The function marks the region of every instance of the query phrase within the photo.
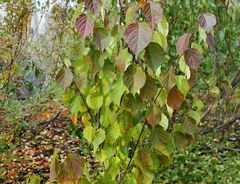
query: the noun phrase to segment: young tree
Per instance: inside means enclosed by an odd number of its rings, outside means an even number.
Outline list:
[[[175,149],[182,150],[192,140],[196,138],[198,125],[203,104],[200,99],[188,100],[188,94],[194,82],[198,68],[202,61],[202,47],[198,44],[192,44],[196,37],[195,33],[199,30],[206,35],[206,43],[214,51],[213,26],[217,23],[214,15],[209,13],[201,14],[192,31],[181,35],[176,42],[177,57],[170,57],[167,43],[168,31],[168,21],[164,15],[164,9],[167,5],[166,1],[154,2],[141,0],[140,2],[132,1],[115,1],[85,0],[84,3],[80,3],[74,13],[76,30],[78,30],[80,38],[79,44],[83,45],[80,51],[80,56],[74,62],[74,66],[63,60],[64,66],[57,72],[56,81],[65,91],[62,99],[64,104],[69,107],[72,121],[76,125],[84,125],[83,136],[88,142],[90,150],[101,165],[95,172],[93,176],[89,174],[91,168],[77,155],[71,155],[60,165],[55,152],[51,165],[51,180],[57,179],[62,183],[74,182],[85,183],[152,183],[154,173],[158,171],[161,164],[169,164],[172,160]]]

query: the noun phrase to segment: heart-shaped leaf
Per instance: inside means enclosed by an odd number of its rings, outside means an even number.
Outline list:
[[[124,73],[123,78],[124,83],[129,90],[130,91],[134,94],[144,86],[146,80],[146,76],[143,70],[139,67],[133,64],[131,65],[130,65]]]
[[[169,91],[176,85],[177,79],[175,73],[171,70],[173,69],[168,69],[168,70],[164,72],[161,76],[161,85]]]
[[[147,111],[147,113],[146,118],[149,123],[150,123],[153,128],[158,124],[160,123],[162,115],[160,106],[156,105],[152,105],[152,107],[151,105]]]
[[[184,54],[184,58],[187,65],[188,66],[193,69],[196,70],[197,70],[202,61],[202,56],[200,52],[197,49],[191,48],[187,50]]]
[[[152,147],[153,148],[159,151],[162,151],[168,144],[170,140],[171,134],[165,131],[164,130],[160,125],[157,125],[154,129],[154,130],[151,136],[150,137],[150,143]]]
[[[106,29],[100,28],[101,29],[96,29],[98,30],[94,33],[93,40],[95,46],[102,51],[107,47],[109,43],[111,38],[110,35],[110,34]]]
[[[183,35],[179,37],[179,38],[177,42],[176,47],[177,51],[180,56],[185,52],[188,46],[189,42],[189,40],[191,36],[189,33],[187,33]]]
[[[77,29],[79,30],[81,38],[83,39],[93,32],[93,26],[94,28],[93,22],[90,16],[86,15],[87,14],[83,14],[79,16],[76,21],[76,25],[75,23]]]
[[[148,65],[153,71],[155,73],[157,69],[164,61],[164,56],[165,56],[163,48],[157,43],[153,42],[152,42],[147,46],[146,50],[146,54],[147,60],[146,62]]]
[[[56,79],[57,83],[63,88],[65,89],[66,87],[70,86],[71,82],[72,84],[73,77],[72,72],[70,70],[63,68],[57,73]]]
[[[147,99],[149,101],[153,100],[152,99],[155,95],[158,89],[158,88],[153,78],[148,74],[146,74],[146,80],[145,84],[143,88],[142,87],[140,91],[140,95],[143,99]]]
[[[210,13],[205,13],[207,14],[201,14],[199,18],[199,25],[207,32],[211,32],[211,28],[216,24],[216,19],[215,15],[214,15]]]
[[[168,94],[167,101],[168,106],[178,111],[180,108],[184,100],[184,98],[182,94],[177,88],[173,88]]]
[[[163,15],[163,11],[159,3],[155,2],[149,2],[151,3],[146,3],[143,8],[143,15],[148,21],[153,31],[154,29],[154,24],[156,24],[160,23],[161,20]]]
[[[142,22],[140,23],[133,23],[127,26],[127,27],[124,33],[124,39],[128,46],[136,56],[150,43],[152,36],[152,31],[148,24],[146,22]]]
[[[99,15],[101,8],[102,3],[101,0],[85,0],[85,3],[91,13],[97,16]]]

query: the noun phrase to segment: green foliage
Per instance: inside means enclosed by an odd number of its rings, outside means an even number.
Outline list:
[[[195,22],[196,28],[180,37],[176,46],[179,57],[173,66],[169,61],[172,57],[167,46],[168,19],[163,16],[164,10],[159,2],[140,3],[134,2],[134,6],[127,8],[126,13],[122,6],[126,6],[125,2],[105,4],[97,0],[86,0],[85,4],[87,8],[82,10],[76,21],[76,27],[84,44],[82,51],[81,59],[73,60],[75,68],[71,69],[65,64],[65,69],[61,68],[56,77],[57,82],[65,89],[63,96],[64,104],[69,107],[71,114],[75,116],[79,114],[86,117],[83,122],[84,126],[83,136],[92,146],[94,155],[102,165],[102,169],[97,173],[97,177],[88,177],[85,173],[82,177],[93,183],[127,183],[127,178],[134,183],[152,183],[154,173],[160,165],[152,164],[157,160],[163,164],[169,164],[173,157],[175,148],[182,151],[190,139],[195,139],[201,111],[195,111],[191,106],[188,110],[184,104],[193,103],[187,96],[191,86],[189,80],[193,73],[190,69],[197,71],[202,61],[202,55],[197,48],[189,48],[197,34],[198,26],[203,28],[208,34],[212,34],[213,26],[217,23],[214,14],[201,14],[199,20]],[[175,121],[176,116],[182,110],[188,115]],[[65,176],[65,171],[59,173],[58,177]],[[185,75],[178,73],[179,66]],[[120,19],[115,19],[115,12],[119,15]],[[108,18],[116,20],[109,24]],[[75,118],[74,123],[79,125],[80,122]],[[204,42],[210,45],[206,37]],[[211,48],[215,46],[211,43]],[[201,104],[198,105],[201,110]]]

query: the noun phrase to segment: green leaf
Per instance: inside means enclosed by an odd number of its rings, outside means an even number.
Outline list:
[[[160,106],[153,104],[155,105],[151,105],[148,109],[146,113],[146,118],[149,123],[150,123],[153,128],[158,124],[160,123],[162,116],[161,110]]]
[[[134,94],[144,86],[146,80],[146,76],[144,72],[140,67],[135,65],[136,64],[131,64],[124,73],[123,77],[123,81],[125,85],[129,90],[130,92]]]
[[[148,65],[153,71],[155,73],[159,66],[161,66],[161,65],[164,61],[164,56],[165,56],[163,48],[162,48],[158,43],[152,42],[147,46],[146,51],[146,56],[147,60],[146,62]]]
[[[188,141],[184,133],[177,131],[175,131],[174,134],[174,142],[176,147],[179,151],[183,151],[186,146],[187,146],[188,142]]]
[[[201,111],[204,107],[204,105],[202,101],[203,100],[198,100],[193,103],[193,108],[196,107],[197,107],[197,111],[200,112],[201,112]]]
[[[132,113],[130,111],[124,110],[118,117],[118,119],[119,125],[121,129],[123,131],[123,135],[129,128],[133,127],[132,120]]]
[[[200,114],[200,113],[196,111],[190,110],[192,111],[190,111],[186,114],[191,117],[195,120],[198,125],[201,119]]]
[[[107,128],[112,124],[113,124],[116,118],[115,113],[112,111],[111,111],[109,107],[105,106],[104,105],[101,109],[100,116],[101,114],[100,119],[100,123],[106,128]]]
[[[128,25],[134,22],[135,17],[136,19],[136,13],[135,15],[136,10],[136,6],[132,6],[127,9],[125,19],[126,25]]]
[[[83,131],[83,136],[87,141],[91,143],[94,137],[96,131],[95,128],[94,129],[91,125],[86,127],[85,127]]]
[[[186,77],[180,75],[178,76],[177,77],[177,86],[178,88],[185,97],[190,88],[188,81],[186,78]]]
[[[121,131],[118,123],[116,122],[114,122],[110,127],[108,130],[106,137],[106,139],[107,143],[112,144],[114,144],[116,140],[117,140],[120,135],[121,137]]]
[[[161,85],[169,91],[176,85],[177,79],[174,72],[170,69],[167,70],[161,74]]]
[[[42,179],[41,178],[40,176],[34,175],[30,177],[28,182],[26,183],[29,184],[40,184]]]
[[[156,84],[154,79],[148,74],[146,74],[146,81],[144,87],[143,85],[143,89],[142,87],[140,91],[140,97],[141,95],[142,99],[147,99],[145,100],[151,101],[152,99],[155,95],[158,89],[157,85]]]
[[[105,139],[105,131],[104,130],[100,128],[100,129],[97,130],[93,140],[92,143],[94,147],[94,151],[95,153],[101,143],[103,143]]]
[[[163,16],[161,21],[158,25],[158,30],[165,36],[163,37],[167,37],[169,29],[169,25],[167,21],[165,16]]]
[[[93,41],[95,46],[101,51],[102,51],[108,46],[111,39],[110,32],[109,34],[108,30],[101,28],[99,30],[98,28],[95,34],[94,32]]]
[[[162,113],[162,117],[160,123],[160,125],[165,129],[163,130],[167,130],[169,123],[169,121],[167,117],[164,113]]]
[[[62,95],[62,100],[65,106],[68,106],[69,104],[69,103],[75,95],[75,91],[72,89],[70,89],[70,90],[66,92],[66,93]]]
[[[70,110],[71,113],[74,114],[78,114],[76,113],[80,112],[82,113],[87,111],[87,108],[84,103],[82,98],[79,96],[75,96],[71,101],[69,106]]]
[[[89,75],[85,72],[83,72],[79,74],[78,75],[75,81],[77,88],[81,91],[79,92],[83,92],[83,91],[87,86],[88,80],[87,75]]]
[[[95,153],[96,157],[99,162],[104,162],[107,158],[107,157],[104,151],[103,150],[99,150],[101,151],[98,151]]]
[[[164,37],[163,33],[156,31],[154,31],[151,42],[157,43],[158,44],[162,47],[165,52],[167,48],[167,40],[165,36]]]
[[[151,165],[152,167],[153,161],[151,157],[151,152],[147,149],[144,148],[140,149],[137,153],[137,157],[136,155],[135,162],[136,166],[138,166],[143,172],[146,169],[150,169]]]
[[[164,131],[164,129],[159,125],[157,125],[154,129],[154,130],[151,136],[150,137],[150,141],[151,147],[159,151],[163,151],[163,150],[168,144],[170,140],[170,134],[168,132]]]
[[[103,96],[99,93],[95,92],[95,90],[96,89],[92,88],[89,93],[86,99],[86,102],[89,107],[93,109],[98,111],[102,106],[103,104]]]
[[[142,171],[141,169],[137,168],[136,172],[137,178],[137,183],[140,184],[152,184],[153,176],[153,172],[149,170],[146,170]]]
[[[52,181],[56,178],[57,178],[58,175],[60,171],[60,163],[58,159],[58,153],[60,150],[61,149],[56,149],[53,154],[52,160],[50,166],[50,181]]]
[[[137,182],[135,176],[131,173],[130,173],[126,175],[121,183],[122,184],[137,184]]]
[[[116,82],[114,84],[109,94],[109,95],[114,103],[116,103],[119,107],[120,105],[120,103],[122,96],[127,89],[126,88],[123,82],[122,77],[118,77]]]
[[[60,69],[56,76],[56,80],[59,85],[63,88],[65,89],[66,88],[71,85],[73,78],[73,76],[71,70],[63,68],[61,69]]]
[[[182,126],[183,126],[183,128],[184,132],[192,136],[193,138],[197,130],[197,124],[196,120],[189,116],[186,116],[184,122]]]

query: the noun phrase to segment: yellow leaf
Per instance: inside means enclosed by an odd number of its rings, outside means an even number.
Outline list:
[[[146,2],[144,1],[146,0],[141,0],[139,3],[139,8],[143,8]]]
[[[70,118],[75,125],[77,125],[77,123],[78,113],[76,114],[72,114],[71,113]]]

